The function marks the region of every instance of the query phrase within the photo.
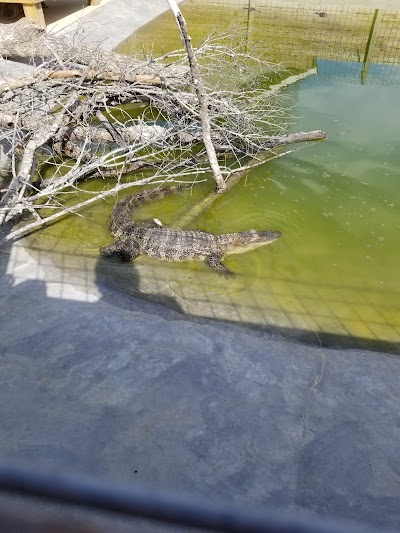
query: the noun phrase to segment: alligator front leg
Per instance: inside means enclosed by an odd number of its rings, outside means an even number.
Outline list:
[[[116,241],[110,245],[102,247],[100,251],[102,256],[114,256],[119,258],[123,261],[129,261],[137,257],[140,253],[140,249],[138,245],[133,241],[129,239],[122,239]]]
[[[206,259],[207,264],[221,274],[225,275],[226,276],[233,275],[233,272],[226,268],[221,261],[222,259],[222,255],[218,254],[210,254]]]

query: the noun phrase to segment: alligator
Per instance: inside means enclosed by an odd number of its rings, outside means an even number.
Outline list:
[[[165,187],[146,191],[131,195],[117,202],[112,211],[109,221],[109,229],[112,235],[117,238],[115,242],[101,248],[100,253],[104,256],[115,256],[124,261],[129,261],[142,254],[165,261],[205,260],[210,267],[223,274],[232,274],[221,261],[224,255],[244,252],[273,242],[281,236],[281,231],[257,231],[253,229],[245,232],[217,235],[199,230],[183,230],[162,226],[160,222],[156,220],[137,223],[132,221],[132,211],[137,207],[151,200],[162,198],[180,189],[184,191],[184,187]]]

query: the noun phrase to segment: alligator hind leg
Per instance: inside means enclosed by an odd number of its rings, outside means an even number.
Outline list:
[[[121,239],[123,240],[118,240],[111,244],[107,246],[102,247],[100,250],[101,255],[110,257],[112,256],[120,258],[123,261],[129,261],[137,257],[140,253],[140,249],[138,245],[129,239]]]
[[[222,255],[216,254],[210,254],[206,259],[207,264],[221,274],[228,276],[233,275],[233,273],[229,269],[225,267],[221,261],[222,259]]]

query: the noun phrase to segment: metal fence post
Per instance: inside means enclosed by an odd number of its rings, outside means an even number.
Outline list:
[[[378,35],[383,14],[383,9],[375,9],[374,15],[372,21],[369,35],[365,51],[363,62],[364,63],[363,68],[361,75],[361,80],[364,84],[368,75],[369,66],[374,53],[377,36]]]
[[[251,41],[251,36],[254,19],[255,11],[256,10],[255,5],[255,1],[257,0],[248,0],[248,9],[247,24],[246,45],[246,51],[248,51],[250,47]]]

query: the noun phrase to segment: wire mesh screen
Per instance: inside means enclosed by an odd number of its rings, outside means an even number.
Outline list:
[[[295,7],[290,4],[269,3],[255,8],[253,39],[259,42],[263,39],[267,47],[272,51],[273,55],[287,55],[287,61],[295,60],[301,64],[305,61],[309,62],[315,57],[323,59],[338,59],[346,61],[359,61],[368,41],[369,29],[372,17],[370,10],[358,9],[355,13],[347,8],[343,11],[339,6],[307,6]]]
[[[233,23],[245,33],[248,47],[255,46],[263,51],[270,60],[284,63],[288,67],[303,70],[318,66],[318,61],[327,61],[320,72],[327,76],[331,66],[333,77],[341,76],[350,80],[361,80],[365,83],[400,83],[400,70],[392,67],[400,64],[400,11],[391,11],[353,6],[262,0],[187,0],[182,5],[182,10],[194,32],[194,42],[214,30],[226,31]],[[335,66],[331,62],[339,62]]]
[[[400,64],[400,11],[394,12],[386,12],[382,10],[377,11],[376,20],[375,24],[376,28],[376,41],[373,48],[372,54],[373,62],[385,64]]]

